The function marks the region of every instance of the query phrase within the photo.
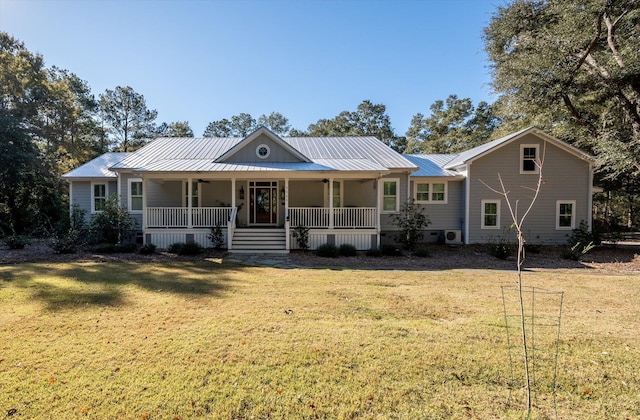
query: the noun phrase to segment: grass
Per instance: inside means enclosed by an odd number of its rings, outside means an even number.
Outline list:
[[[522,389],[510,386],[509,364],[500,285],[513,284],[514,273],[502,271],[371,271],[253,268],[209,262],[184,262],[160,264],[114,263],[29,264],[0,267],[0,414],[15,410],[13,418],[124,418],[128,419],[217,418],[395,418],[419,419],[470,418],[522,418]],[[557,407],[559,418],[640,418],[640,379],[640,276],[610,275],[583,270],[525,272],[526,284],[565,292],[559,356]],[[542,367],[535,373],[540,386],[535,395],[534,418],[553,418],[553,402],[548,388],[551,372]]]

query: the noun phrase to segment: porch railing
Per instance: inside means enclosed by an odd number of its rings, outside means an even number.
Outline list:
[[[289,209],[290,226],[294,227],[299,226],[304,226],[310,228],[329,228],[331,219],[334,228],[377,228],[376,217],[377,212],[375,207],[352,207],[335,208],[297,207],[293,207]]]
[[[147,207],[146,226],[150,228],[156,228],[160,227],[164,228],[185,227],[189,227],[189,209],[182,207]],[[231,213],[231,207],[199,207],[191,209],[191,227],[210,227],[218,225],[222,226],[226,226]]]

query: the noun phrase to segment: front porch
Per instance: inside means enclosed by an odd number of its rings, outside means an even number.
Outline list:
[[[225,247],[233,252],[286,252],[299,247],[292,230],[300,225],[309,229],[309,245],[312,250],[325,243],[353,245],[362,250],[377,246],[379,242],[379,214],[375,179],[361,180],[340,180],[328,179],[294,180],[286,179],[264,180],[237,179],[225,180],[198,178],[190,178],[178,180],[156,179],[144,179],[144,200],[141,214],[144,242],[154,244],[160,248],[165,248],[176,242],[194,242],[204,247],[212,247],[209,235],[212,227],[220,226],[223,233]]]

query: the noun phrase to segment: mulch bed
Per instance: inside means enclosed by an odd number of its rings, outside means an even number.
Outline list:
[[[399,257],[369,257],[362,253],[355,257],[321,258],[310,252],[292,251],[287,257],[291,264],[303,267],[332,268],[420,270],[461,269],[490,269],[513,270],[516,266],[515,258],[500,260],[488,254],[484,246],[476,245],[451,247],[443,245],[432,245],[428,247],[430,256],[426,257],[403,256]],[[36,262],[140,262],[196,261],[212,258],[228,258],[230,253],[208,250],[194,257],[180,256],[161,251],[150,255],[143,255],[134,253],[120,254],[99,254],[86,247],[74,254],[56,254],[47,244],[47,240],[36,240],[22,250],[10,250],[5,247],[0,248],[0,264],[16,264]],[[560,254],[561,248],[552,246],[542,247],[540,254],[528,253],[524,267],[530,269],[591,269],[601,271],[633,273],[640,273],[640,243],[629,244],[603,245],[593,250],[579,261],[574,261],[561,258]]]

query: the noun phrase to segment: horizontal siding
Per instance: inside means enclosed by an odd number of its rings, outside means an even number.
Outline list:
[[[178,180],[175,180],[160,182],[153,180],[147,180],[146,185],[147,189],[146,193],[147,207],[179,207],[183,206],[182,191],[182,181]]]
[[[427,215],[431,223],[429,229],[443,230],[456,229],[461,229],[464,221],[464,183],[461,179],[460,181],[449,181],[447,184],[447,204],[418,204],[423,210],[423,214]],[[414,180],[411,184],[412,199],[415,199],[414,190]],[[432,179],[424,182],[439,182]]]
[[[90,217],[91,211],[91,182],[87,181],[71,181],[72,195],[72,205],[76,205],[81,210],[85,212],[85,221],[88,222]]]
[[[346,180],[343,184],[344,191],[343,202],[345,206],[366,207],[377,207],[377,192],[373,180],[358,180],[356,181]]]
[[[539,144],[541,155],[543,151],[544,142],[536,136],[531,134],[505,146],[488,155],[473,162],[470,167],[469,174],[470,179],[469,236],[469,243],[486,242],[499,237],[508,230],[512,222],[505,199],[498,194],[491,191],[481,181],[496,189],[500,188],[498,178],[499,173],[509,194],[510,202],[515,205],[518,200],[518,212],[521,216],[531,201],[533,194],[530,188],[535,188],[538,178],[537,174],[520,174],[520,144]],[[545,161],[542,170],[544,182],[537,200],[523,227],[526,240],[531,243],[550,244],[565,242],[572,231],[556,230],[556,200],[576,200],[576,228],[581,220],[589,220],[590,167],[589,163],[547,142]],[[482,199],[500,199],[500,229],[481,229],[481,203]],[[515,236],[510,232],[511,240],[515,240]]]
[[[378,194],[376,197],[377,200],[380,196],[382,188],[382,182],[388,179],[399,178],[400,182],[399,189],[399,203],[400,207],[407,202],[408,198],[407,191],[409,179],[406,173],[394,173],[379,179],[377,183],[376,194]],[[398,228],[392,224],[392,215],[385,213],[380,215],[380,224],[382,230],[395,230]],[[381,197],[380,200],[381,203]]]

